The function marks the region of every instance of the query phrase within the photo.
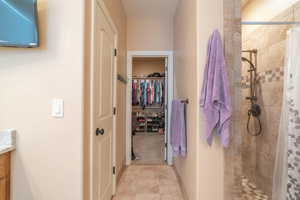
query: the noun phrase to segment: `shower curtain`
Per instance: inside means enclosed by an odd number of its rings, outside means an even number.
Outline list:
[[[273,182],[273,189],[272,200],[296,200],[300,199],[300,55],[300,27],[294,27],[288,32],[285,65],[283,101],[281,119],[278,139],[276,161]]]

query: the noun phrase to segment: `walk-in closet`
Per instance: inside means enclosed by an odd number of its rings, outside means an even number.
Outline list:
[[[165,108],[167,100],[166,99],[167,94],[166,87],[166,59],[157,57],[156,58],[146,57],[135,57],[132,62],[132,159],[135,164],[164,164],[166,156],[165,153],[166,115]]]

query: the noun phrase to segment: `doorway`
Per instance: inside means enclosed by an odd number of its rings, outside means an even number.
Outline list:
[[[126,124],[127,128],[126,147],[126,165],[135,164],[172,164],[172,152],[170,146],[169,123],[170,125],[170,108],[173,97],[173,52],[153,52],[136,51],[134,52],[128,52],[128,65],[127,70],[129,83],[127,89],[127,120]]]

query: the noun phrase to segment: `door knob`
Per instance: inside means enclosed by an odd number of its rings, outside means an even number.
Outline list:
[[[104,129],[101,129],[97,128],[96,131],[96,136],[103,135],[104,135],[105,132]]]

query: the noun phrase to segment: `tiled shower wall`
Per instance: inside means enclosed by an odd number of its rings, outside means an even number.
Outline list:
[[[246,128],[248,117],[248,110],[250,106],[250,102],[245,99],[249,94],[249,65],[244,63],[242,66],[242,82],[241,80],[242,92],[241,121],[242,139],[242,165],[243,175],[253,182],[270,197],[272,192],[272,183],[276,151],[277,138],[280,120],[283,91],[283,73],[287,31],[292,27],[289,25],[267,25],[256,27],[247,25],[242,27],[242,44],[243,50],[258,49],[258,62],[257,69],[259,78],[257,90],[258,102],[261,105],[262,111],[261,119],[263,131],[261,136],[256,137],[252,136],[248,133]],[[300,2],[277,16],[273,21],[287,21],[300,20]],[[251,129],[257,128],[257,123],[251,122]],[[242,56],[249,58],[249,53],[243,53]]]
[[[230,143],[230,147],[226,149],[224,155],[225,164],[224,183],[225,181],[224,190],[224,200],[241,200],[241,179],[242,175],[241,160],[241,142],[242,138],[240,129],[241,129],[240,117],[241,97],[240,83],[241,73],[241,60],[240,56],[241,48],[241,24],[240,26],[241,18],[241,0],[224,0],[224,38],[225,54],[226,62],[228,69],[228,73],[230,85],[230,89],[232,98],[233,112],[231,131],[232,135]]]

